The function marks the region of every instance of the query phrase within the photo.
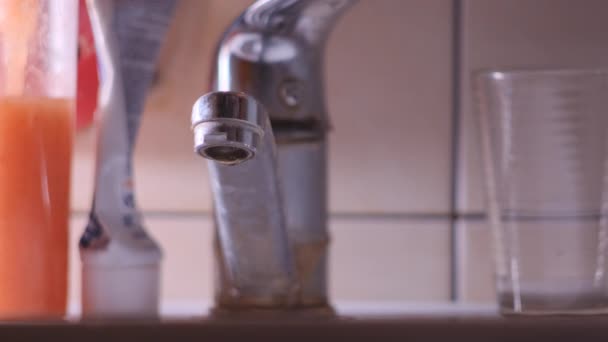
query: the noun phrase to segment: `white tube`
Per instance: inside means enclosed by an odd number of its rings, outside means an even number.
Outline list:
[[[95,191],[89,222],[80,240],[80,251],[82,263],[82,313],[84,318],[123,317],[139,318],[158,316],[159,303],[161,249],[145,231],[141,215],[136,206],[132,178],[132,156],[143,105],[148,88],[152,80],[158,53],[173,11],[174,0],[135,1],[99,0],[87,0],[98,57],[101,83],[98,98],[97,116],[100,117],[97,148]]]

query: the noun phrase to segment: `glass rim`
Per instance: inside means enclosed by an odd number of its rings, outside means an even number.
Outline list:
[[[604,67],[599,67],[597,68],[503,68],[486,68],[473,71],[474,77],[478,79],[488,79],[499,80],[507,78],[531,76],[608,76],[608,68]]]

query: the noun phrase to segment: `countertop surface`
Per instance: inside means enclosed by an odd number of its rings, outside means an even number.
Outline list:
[[[371,304],[338,304],[337,317],[273,316],[242,318],[216,318],[209,316],[166,316],[159,320],[151,321],[81,321],[74,319],[58,322],[6,322],[0,325],[0,341],[70,341],[74,340],[85,341],[219,341],[236,339],[258,341],[286,341],[294,339],[321,341],[367,340],[382,341],[549,341],[608,341],[608,316],[563,316],[543,317],[537,316],[515,317],[501,317],[492,306],[435,305],[431,304],[399,306],[395,304],[374,308]]]

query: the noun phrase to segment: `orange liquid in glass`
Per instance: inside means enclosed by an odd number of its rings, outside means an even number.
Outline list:
[[[73,126],[73,102],[65,99],[26,97],[0,97],[0,318],[59,318],[65,314],[67,293],[69,192]]]

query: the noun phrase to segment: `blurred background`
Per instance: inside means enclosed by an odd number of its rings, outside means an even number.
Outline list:
[[[332,300],[351,303],[387,303],[436,302],[494,303],[493,266],[490,236],[486,221],[477,138],[469,81],[471,71],[486,68],[537,67],[599,67],[608,65],[608,2],[601,0],[362,0],[340,20],[329,41],[326,60],[327,96],[333,129],[330,135],[329,184],[331,245],[330,292]],[[181,0],[161,56],[155,85],[148,98],[136,152],[136,191],[148,228],[164,249],[162,301],[176,307],[196,307],[211,301],[213,276],[211,199],[205,162],[193,153],[189,111],[194,101],[208,90],[214,47],[222,31],[252,0]],[[86,223],[93,191],[95,129],[90,127],[77,132],[72,191],[70,300],[73,308],[80,300],[80,266],[76,242]]]

